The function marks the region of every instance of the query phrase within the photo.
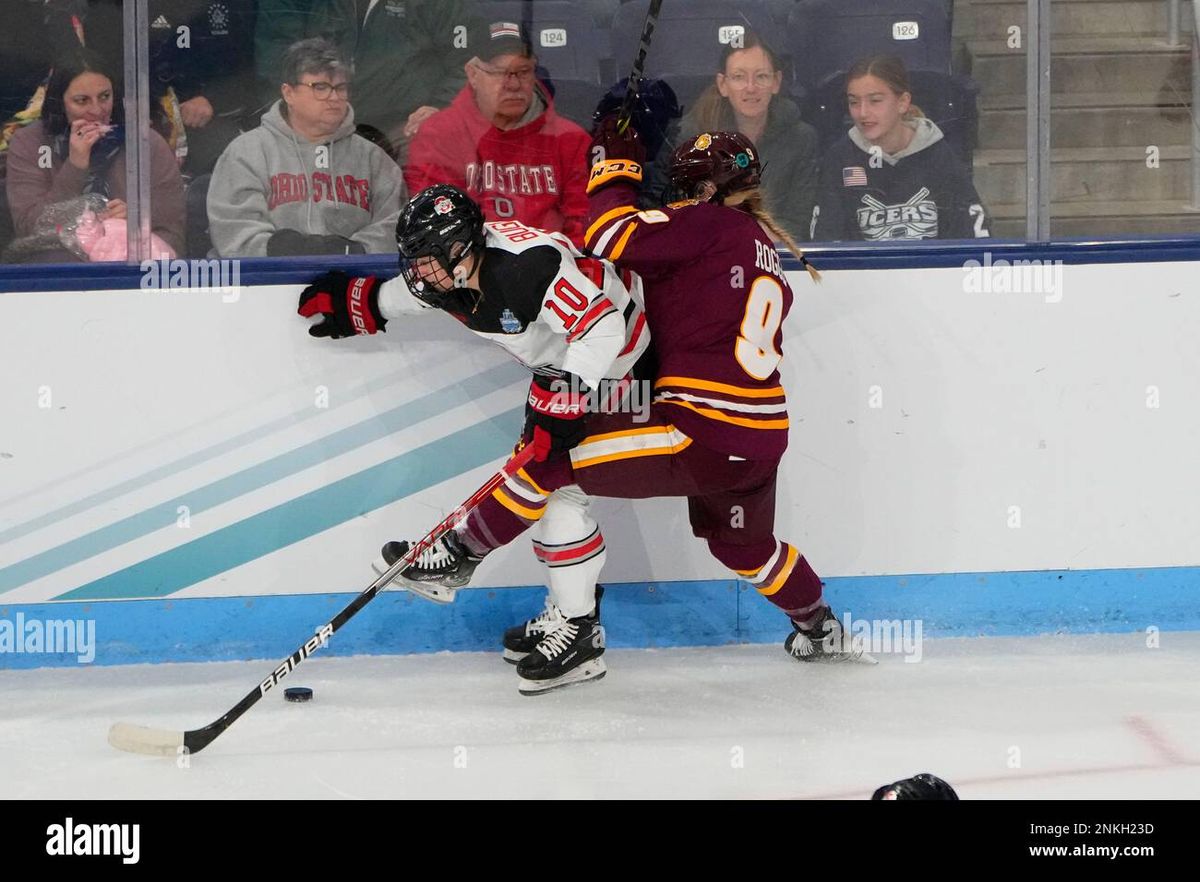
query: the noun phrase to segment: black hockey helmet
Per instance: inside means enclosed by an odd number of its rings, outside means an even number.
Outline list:
[[[453,286],[453,271],[469,255],[482,253],[485,239],[483,213],[476,203],[463,191],[450,185],[438,184],[425,189],[413,198],[400,213],[396,229],[396,237],[402,273],[414,295],[433,306],[442,307],[445,293]],[[429,263],[422,258],[432,258],[435,263],[435,272],[431,280]]]
[[[684,198],[697,198],[699,188],[705,182],[711,182],[717,188],[713,198],[720,200],[733,193],[759,186],[761,167],[757,149],[748,137],[738,132],[717,131],[701,134],[687,141],[676,149],[671,159],[669,175],[672,188]]]
[[[632,107],[631,126],[637,131],[646,150],[646,162],[652,162],[663,145],[674,133],[674,129],[682,114],[675,92],[667,82],[661,79],[643,78],[639,82],[638,91]],[[618,113],[623,105],[628,86],[628,78],[623,78],[602,97],[593,114],[593,132],[605,117]]]
[[[922,773],[912,777],[879,787],[872,796],[872,800],[959,800],[958,796],[952,787],[944,780],[929,773]]]

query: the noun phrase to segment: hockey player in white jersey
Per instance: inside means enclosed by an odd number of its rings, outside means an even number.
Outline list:
[[[449,313],[477,335],[497,343],[533,371],[521,444],[533,444],[538,462],[554,451],[567,449],[584,437],[585,412],[600,398],[609,407],[617,405],[649,343],[639,278],[604,261],[584,257],[564,235],[532,229],[514,220],[485,223],[482,212],[465,193],[447,184],[422,190],[402,211],[396,228],[402,275],[387,281],[329,271],[302,291],[298,313],[323,318],[309,329],[312,336],[338,338],[383,331],[388,321],[435,308]],[[505,632],[503,655],[517,666],[521,692],[528,694],[604,676],[603,631],[599,623],[599,588],[596,583],[606,557],[603,536],[588,512],[589,498],[576,486],[562,488],[545,499],[522,469],[494,493],[495,499],[523,519],[541,526],[533,551],[546,568],[550,593],[542,614]],[[489,544],[475,533],[483,527],[470,516],[396,578],[400,586],[436,602],[451,603],[457,588],[467,584]],[[564,671],[556,663],[561,644],[552,637],[568,619],[586,618],[595,629],[595,657]],[[407,541],[387,542],[374,566],[380,574],[409,550]]]

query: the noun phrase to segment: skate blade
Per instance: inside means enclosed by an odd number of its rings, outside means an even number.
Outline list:
[[[856,639],[851,644],[852,650],[851,654],[840,660],[857,664],[878,665],[878,660],[866,651],[864,646],[861,641]]]
[[[816,653],[806,656],[799,655],[789,652],[788,655],[796,661],[805,664],[818,664],[822,665],[851,663],[855,664],[878,665],[878,660],[868,652],[856,648],[850,652],[841,652],[833,654]]]
[[[597,657],[582,664],[560,677],[551,680],[539,681],[520,679],[518,688],[521,695],[537,695],[560,688],[585,682],[602,679],[608,673],[603,657]]]
[[[817,665],[825,666],[850,664],[877,665],[878,661],[871,655],[864,653],[860,656],[838,656],[822,655],[807,657],[792,656],[793,659],[802,664]]]
[[[528,655],[528,653],[519,652],[505,648],[503,651],[503,660],[514,665],[518,663]]]
[[[426,600],[443,605],[453,603],[456,596],[456,589],[428,583],[416,582],[406,579],[402,576],[397,576],[386,586],[384,590],[394,590],[407,591]],[[385,573],[391,568],[384,558],[379,557],[372,564],[373,569],[379,576]]]

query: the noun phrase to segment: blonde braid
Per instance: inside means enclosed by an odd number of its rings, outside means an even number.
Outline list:
[[[724,201],[725,205],[738,208],[753,217],[778,241],[782,241],[801,262],[814,282],[821,283],[821,274],[807,259],[795,240],[778,222],[766,207],[761,188],[755,187],[730,194]]]

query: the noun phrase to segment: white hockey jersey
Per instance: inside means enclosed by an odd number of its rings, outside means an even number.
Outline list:
[[[584,257],[563,234],[533,229],[513,220],[485,223],[485,249],[478,290],[457,288],[447,294],[444,309],[478,335],[499,344],[534,372],[550,374],[573,373],[594,390],[602,379],[624,379],[649,344],[641,279],[631,272],[618,270],[608,261]],[[382,284],[378,301],[381,314],[388,320],[434,308],[413,296],[402,275]]]

